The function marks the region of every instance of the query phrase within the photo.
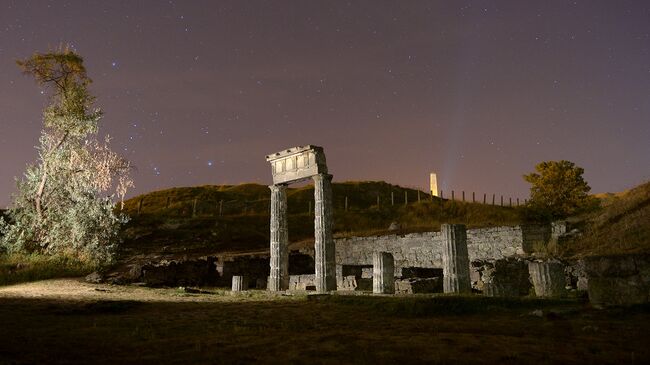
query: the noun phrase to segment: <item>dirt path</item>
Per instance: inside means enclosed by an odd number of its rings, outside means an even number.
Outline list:
[[[249,300],[274,300],[279,296],[263,291],[255,291],[234,295],[228,291],[215,289],[207,290],[209,294],[190,293],[180,288],[151,288],[135,286],[126,286],[103,284],[94,284],[86,282],[81,278],[70,278],[66,279],[55,279],[0,287],[0,298],[44,299],[74,301],[92,301],[109,300],[116,301],[123,300],[149,302],[222,302]]]

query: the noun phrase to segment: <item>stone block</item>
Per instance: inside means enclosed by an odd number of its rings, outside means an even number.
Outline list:
[[[394,260],[392,254],[385,252],[375,252],[373,256],[373,293],[378,294],[395,294],[394,274],[395,270],[394,267]]]
[[[466,229],[464,225],[443,224],[441,227],[441,233],[445,239],[444,243],[443,260],[443,284],[445,293],[464,293],[466,294],[471,292],[471,286],[469,270],[469,258],[468,253]]]
[[[588,293],[590,302],[596,305],[630,305],[650,302],[650,254],[629,254],[627,255],[618,255],[587,257],[584,260],[584,267],[588,281]]]
[[[337,286],[337,290],[349,291],[353,291],[357,289],[358,288],[357,279],[354,275],[350,275],[348,276],[344,276],[339,279]]]
[[[231,291],[236,292],[248,290],[248,279],[244,276],[238,276],[236,275],[232,277],[232,284]]]
[[[483,292],[483,295],[497,297],[515,297],[528,295],[531,285],[529,279],[529,271],[527,263],[523,259],[511,257],[513,258],[503,258],[505,259],[472,261],[472,268],[478,278],[475,282],[475,288]]]
[[[314,274],[307,274],[305,275],[291,275],[289,278],[289,290],[316,290],[316,278]]]
[[[273,184],[284,184],[301,181],[309,178],[317,174],[328,174],[325,155],[322,147],[316,146],[308,145],[306,146],[300,146],[291,148],[272,154],[266,156],[266,160],[271,164],[272,168]]]
[[[566,265],[559,261],[555,260],[549,260],[547,261],[537,261],[529,262],[528,266],[530,275],[535,291],[536,296],[541,297],[564,297],[567,293],[566,288],[565,267]]]

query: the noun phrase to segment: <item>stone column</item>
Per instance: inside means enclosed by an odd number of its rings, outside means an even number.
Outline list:
[[[269,185],[271,192],[270,238],[270,273],[268,287],[270,291],[278,291],[287,290],[289,277],[288,272],[288,235],[287,212],[287,198],[285,185]]]
[[[388,252],[373,252],[373,293],[378,294],[394,294],[395,290],[394,275],[395,277],[394,260],[393,255]]]
[[[336,281],[335,248],[332,230],[333,226],[332,215],[332,190],[331,185],[332,175],[326,174],[318,174],[313,176],[315,191],[315,218],[314,222],[315,226],[315,270],[316,290],[320,293],[336,290]]]
[[[565,265],[558,261],[550,260],[545,262],[537,261],[529,262],[528,266],[530,275],[535,291],[536,296],[541,297],[563,297],[566,293],[565,284],[566,286],[565,273]]]
[[[233,276],[232,279],[232,286],[231,290],[234,292],[245,291],[243,290],[248,290],[248,284],[247,280],[245,276]]]
[[[469,268],[469,261],[467,244],[466,229],[465,225],[455,224],[443,224],[441,227],[441,232],[443,239],[443,285],[444,293],[453,293],[466,294],[471,293],[471,286]]]

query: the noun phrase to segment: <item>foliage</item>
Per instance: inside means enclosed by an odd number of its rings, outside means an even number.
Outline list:
[[[569,161],[563,160],[559,161],[547,161],[536,164],[536,172],[524,176],[524,179],[531,184],[531,195],[529,203],[530,212],[541,218],[554,219],[567,217],[585,211],[594,206],[594,199],[588,194],[591,189],[583,177],[584,169]]]
[[[82,58],[67,48],[61,48],[55,51],[43,54],[34,54],[31,58],[17,62],[26,74],[33,76],[38,84],[52,90],[50,103],[45,109],[43,117],[44,128],[41,132],[38,163],[28,165],[23,178],[17,181],[18,192],[8,213],[11,223],[0,223],[0,230],[4,233],[0,245],[8,252],[63,254],[84,260],[101,261],[110,261],[121,224],[126,221],[126,215],[114,213],[114,198],[123,199],[132,182],[129,177],[130,163],[111,151],[109,147],[110,138],[106,137],[102,143],[97,140],[98,123],[102,116],[101,111],[93,106],[95,98],[87,92],[91,80],[87,77]]]
[[[63,255],[18,254],[0,255],[0,286],[32,281],[66,277],[76,277],[88,274],[96,269],[94,264],[71,257]]]

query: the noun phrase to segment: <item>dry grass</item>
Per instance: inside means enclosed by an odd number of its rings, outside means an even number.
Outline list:
[[[0,286],[31,281],[65,277],[74,277],[88,274],[97,268],[94,265],[82,262],[76,259],[66,256],[49,256],[34,254],[0,254]]]
[[[550,302],[538,300],[509,300],[475,297],[414,296],[404,297],[381,297],[371,296],[279,297],[260,292],[249,296],[234,296],[222,291],[212,295],[183,295],[176,289],[150,289],[122,287],[127,293],[114,293],[117,287],[97,286],[98,291],[88,284],[80,285],[75,295],[61,293],[51,296],[42,286],[36,290],[43,296],[36,298],[23,295],[19,287],[8,296],[9,287],[0,290],[0,363],[23,364],[41,363],[96,364],[177,364],[200,363],[238,364],[261,363],[306,364],[356,364],[469,363],[474,364],[519,363],[525,364],[648,363],[650,356],[645,334],[650,330],[650,314],[647,308],[620,310],[594,311],[576,302]],[[536,308],[545,312],[542,318],[528,314]],[[62,281],[51,281],[43,285],[58,287]]]
[[[253,184],[230,186],[209,186],[167,189],[131,199],[126,202],[126,210],[133,218],[125,230],[126,241],[123,247],[132,252],[155,250],[165,247],[169,250],[180,249],[184,252],[202,251],[217,252],[241,252],[267,249],[269,236],[269,187]],[[429,198],[424,192],[420,192],[420,202],[417,202],[418,191],[381,182],[347,182],[333,184],[334,232],[337,237],[386,233],[391,222],[399,222],[402,227],[399,233],[404,233],[437,230],[442,222],[463,223],[471,227],[479,227],[499,225],[514,225],[521,222],[520,209],[514,208],[458,202]],[[313,185],[288,189],[290,240],[296,242],[313,239]],[[408,196],[410,204],[404,205],[404,193]],[[142,212],[138,215],[137,210],[142,198]],[[218,216],[219,205],[222,200],[222,215]],[[391,205],[391,191],[394,195],[395,205]],[[193,218],[194,199],[196,199],[196,213]],[[348,210],[345,209],[345,197],[348,197]],[[377,196],[381,202],[377,206]],[[312,213],[308,212],[311,203]]]
[[[650,253],[650,181],[625,192],[617,194],[610,194],[604,197],[603,208],[599,211],[586,218],[585,227],[585,235],[570,246],[570,253],[580,255],[603,254],[640,253]]]

